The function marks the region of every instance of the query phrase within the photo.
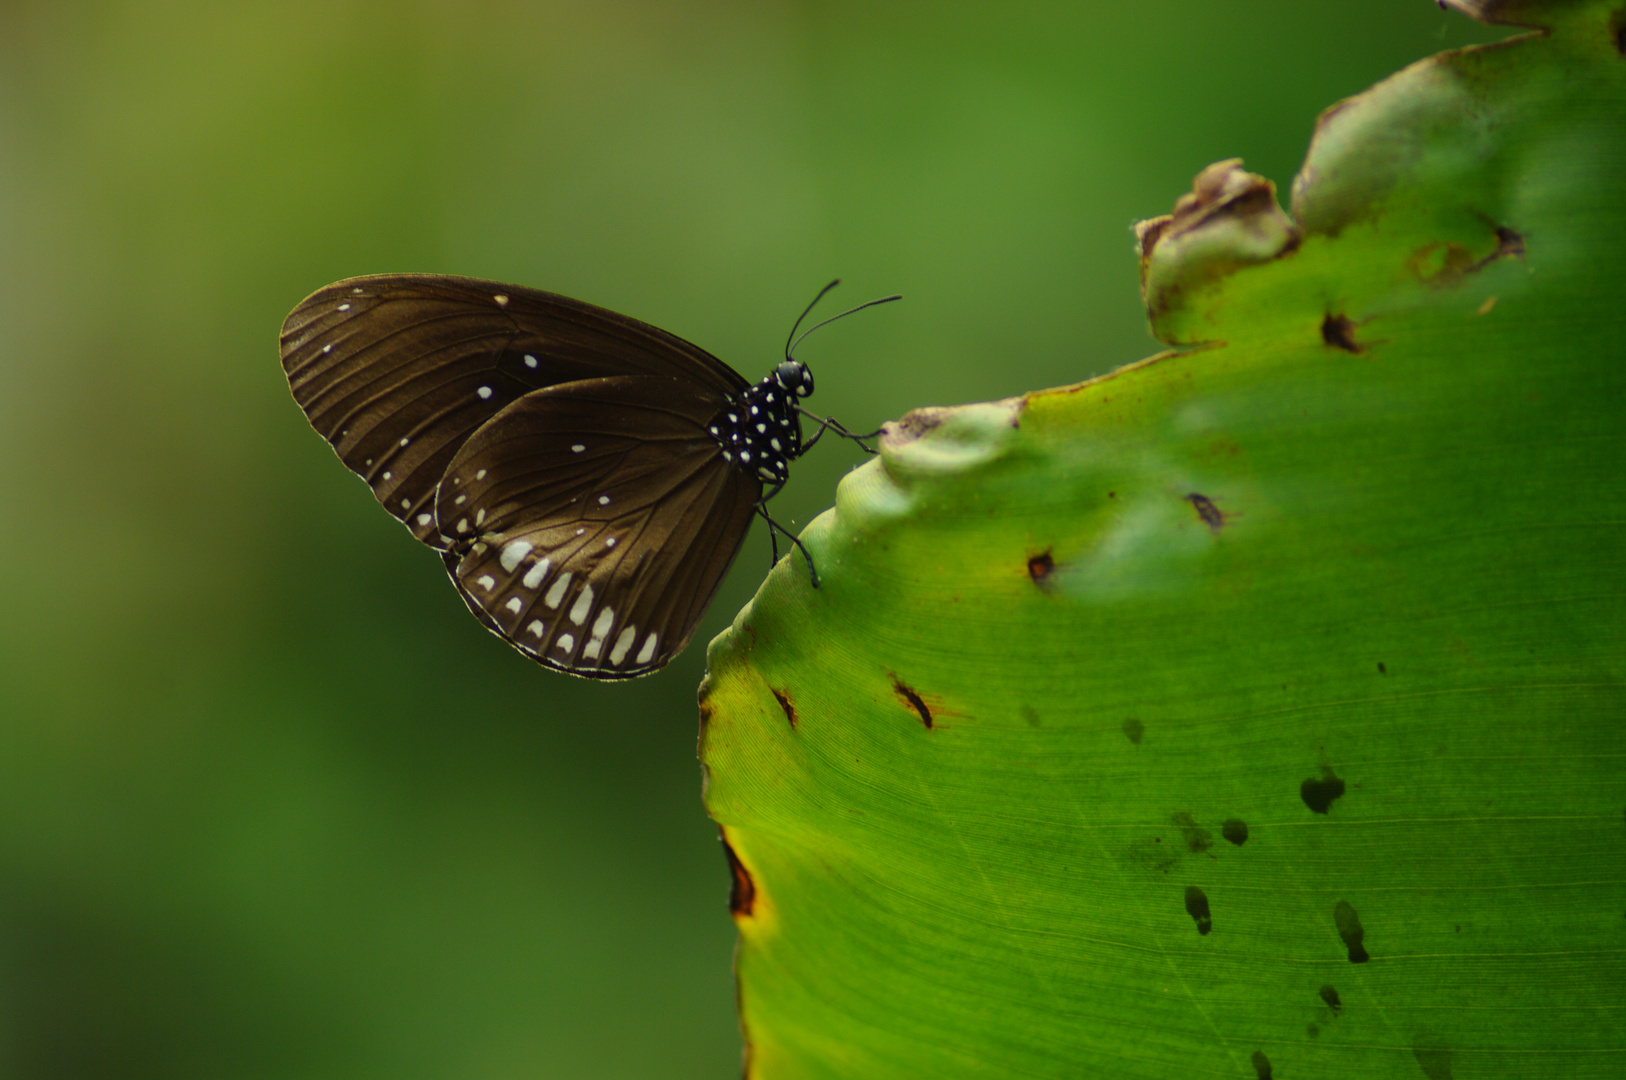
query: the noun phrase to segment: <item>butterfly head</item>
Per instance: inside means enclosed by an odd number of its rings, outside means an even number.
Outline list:
[[[805,398],[811,395],[814,389],[813,375],[802,361],[787,358],[775,370],[774,379],[787,393],[795,398]]]

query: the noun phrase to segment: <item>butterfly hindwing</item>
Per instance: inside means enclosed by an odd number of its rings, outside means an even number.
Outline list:
[[[281,330],[282,361],[297,403],[345,464],[367,482],[382,505],[425,543],[444,548],[445,540],[435,526],[435,494],[443,474],[471,435],[502,410],[535,390],[585,379],[630,375],[680,380],[720,396],[736,394],[747,385],[743,378],[707,352],[665,331],[608,310],[543,291],[473,279],[434,275],[380,275],[343,280],[315,292],[290,313]]]
[[[462,595],[483,623],[546,666],[595,678],[629,678],[661,667],[686,645],[741,544],[763,491],[760,480],[725,463],[706,426],[729,401],[724,395],[682,379],[624,376],[576,381],[525,394],[469,436],[446,470],[433,508],[438,531],[451,542],[443,557]]]

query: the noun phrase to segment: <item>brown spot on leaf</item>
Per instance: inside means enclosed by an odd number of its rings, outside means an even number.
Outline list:
[[[1318,992],[1322,1000],[1335,1012],[1340,1011],[1342,1006],[1338,992],[1331,984],[1321,986]]]
[[[1171,819],[1181,830],[1187,846],[1194,853],[1206,852],[1213,844],[1212,833],[1196,824],[1193,815],[1187,812],[1176,812]]]
[[[1364,929],[1354,908],[1347,901],[1339,900],[1335,906],[1334,913],[1334,921],[1339,934],[1348,951],[1348,957],[1351,963],[1367,963],[1370,957],[1364,946]]]
[[[1353,354],[1359,354],[1364,351],[1355,339],[1356,324],[1346,316],[1339,314],[1328,314],[1322,323],[1321,332],[1324,343],[1328,346],[1340,349]]]
[[[1386,665],[1381,661],[1377,663],[1377,669],[1380,675],[1386,675]]]
[[[895,445],[913,441],[944,423],[949,411],[938,407],[925,407],[911,410],[898,420],[886,422],[882,426],[881,440]]]
[[[892,678],[894,690],[901,700],[916,712],[924,725],[929,731],[933,726],[933,719],[932,714],[922,697],[916,690],[902,682],[897,676],[893,674]]]
[[[1425,284],[1443,287],[1458,284],[1465,275],[1480,268],[1484,263],[1475,260],[1472,252],[1464,245],[1453,242],[1429,242],[1412,251],[1406,260],[1406,269]]]
[[[1122,730],[1131,743],[1137,746],[1141,743],[1145,728],[1143,723],[1134,717],[1125,720],[1122,726]]]
[[[1256,1071],[1257,1080],[1272,1080],[1272,1068],[1269,1060],[1262,1050],[1255,1050],[1251,1056],[1251,1062]]]
[[[1249,837],[1249,829],[1245,821],[1236,818],[1232,818],[1225,821],[1222,826],[1222,836],[1231,843],[1237,846],[1245,844]]]
[[[1308,777],[1301,785],[1301,797],[1307,807],[1316,813],[1327,814],[1333,802],[1345,793],[1346,785],[1344,780],[1336,775],[1331,767],[1322,765],[1322,778]]]
[[[753,911],[755,896],[755,889],[752,877],[737,856],[725,835],[720,834],[720,839],[731,873],[731,881],[729,903],[731,913],[738,918],[749,917]]]
[[[1491,258],[1523,258],[1526,253],[1525,241],[1521,233],[1505,225],[1498,225],[1495,230],[1498,241],[1498,248]]]
[[[797,727],[797,715],[788,691],[771,690],[771,692],[785,714],[792,729]]]
[[[1205,936],[1212,931],[1212,918],[1208,899],[1202,888],[1190,886],[1185,889],[1185,908],[1195,923],[1198,933]]]
[[[1053,592],[1054,584],[1050,579],[1055,572],[1056,566],[1051,552],[1047,550],[1028,559],[1027,567],[1030,578],[1041,591],[1048,593]]]
[[[1227,516],[1207,497],[1198,493],[1191,493],[1183,497],[1195,508],[1200,519],[1216,534],[1220,531],[1224,524]]]

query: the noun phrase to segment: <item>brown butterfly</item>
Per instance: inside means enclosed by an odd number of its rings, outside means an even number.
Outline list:
[[[810,371],[790,355],[756,385],[704,350],[656,327],[577,300],[525,287],[440,275],[380,275],[343,280],[311,294],[288,315],[281,332],[281,358],[296,402],[346,465],[368,483],[380,503],[422,542],[438,550],[460,594],[485,626],[550,668],[590,678],[617,679],[647,674],[665,665],[687,645],[758,513],[779,529],[763,508],[787,480],[789,467],[826,429],[857,438],[829,419],[804,442],[801,403],[814,389]]]

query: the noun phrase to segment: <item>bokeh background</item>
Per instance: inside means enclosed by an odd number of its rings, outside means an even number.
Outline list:
[[[817,406],[864,430],[918,405],[968,402],[1079,380],[1154,351],[1139,310],[1130,223],[1166,210],[1207,162],[1235,155],[1287,187],[1320,109],[1431,51],[1501,36],[1423,0],[1000,2],[290,2],[0,2],[0,1003],[0,1078],[726,1078],[738,1073],[725,864],[699,799],[694,696],[706,642],[750,595],[767,566],[767,538],[754,534],[689,653],[654,678],[602,686],[542,671],[489,635],[467,614],[433,557],[384,515],[299,415],[277,365],[279,321],[303,295],[340,276],[399,270],[451,272],[533,284],[627,312],[698,342],[754,379],[769,370],[794,315],[828,277],[843,275],[840,304],[898,291],[907,299],[821,331],[799,353],[818,373]],[[861,454],[835,443],[803,462],[775,511],[805,524]]]

